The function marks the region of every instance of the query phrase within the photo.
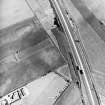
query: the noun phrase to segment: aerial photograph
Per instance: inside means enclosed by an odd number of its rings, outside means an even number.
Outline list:
[[[0,105],[105,105],[105,0],[0,0]]]

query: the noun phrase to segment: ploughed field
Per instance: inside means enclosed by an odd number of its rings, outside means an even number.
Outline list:
[[[40,29],[36,31],[31,30],[30,32],[24,34],[27,34],[18,39],[13,41],[8,41],[0,46],[0,96],[4,95],[17,88],[27,84],[28,83],[50,72],[51,71],[53,71],[59,67],[64,65],[65,63],[64,59],[63,58],[57,49],[52,43],[48,37],[46,33],[43,29]],[[6,42],[6,38],[10,38],[8,36],[4,35],[4,37]],[[11,40],[13,39],[8,39]]]

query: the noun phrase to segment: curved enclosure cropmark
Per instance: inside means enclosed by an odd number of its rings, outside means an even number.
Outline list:
[[[6,43],[0,46],[0,85],[0,96],[6,95],[7,94],[15,89],[27,84],[32,81],[50,72],[51,71],[53,71],[66,63],[61,55],[55,46],[53,45],[48,37],[47,33],[41,28],[36,30],[33,26],[32,29],[30,27],[26,26],[26,29],[23,29],[23,28],[15,32],[15,34],[21,34],[18,38],[14,38],[17,40],[8,41],[8,43]],[[9,34],[8,36],[7,36],[9,38]],[[5,34],[4,36],[5,37]]]

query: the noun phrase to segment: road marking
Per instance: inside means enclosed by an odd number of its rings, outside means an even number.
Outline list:
[[[73,46],[79,61],[81,69],[83,70],[84,78],[86,79],[84,79],[87,86],[87,87],[89,94],[90,98],[88,98],[92,100],[91,101],[92,105],[97,105],[95,101],[97,101],[97,99],[95,100],[93,95],[92,92],[92,91],[87,78],[86,73],[83,66],[81,59],[78,52],[74,41],[70,31],[69,30],[68,26],[64,17],[57,1],[57,0],[52,1],[53,0],[50,0],[54,3],[55,3],[56,7],[55,9],[58,11],[59,11],[61,17],[64,23],[63,23],[66,28],[66,32],[67,31],[69,35]],[[69,44],[71,47],[70,43]],[[58,9],[59,10],[57,10],[57,9]]]

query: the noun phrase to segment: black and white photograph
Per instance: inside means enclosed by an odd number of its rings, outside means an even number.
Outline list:
[[[105,105],[105,0],[0,0],[0,105]]]

